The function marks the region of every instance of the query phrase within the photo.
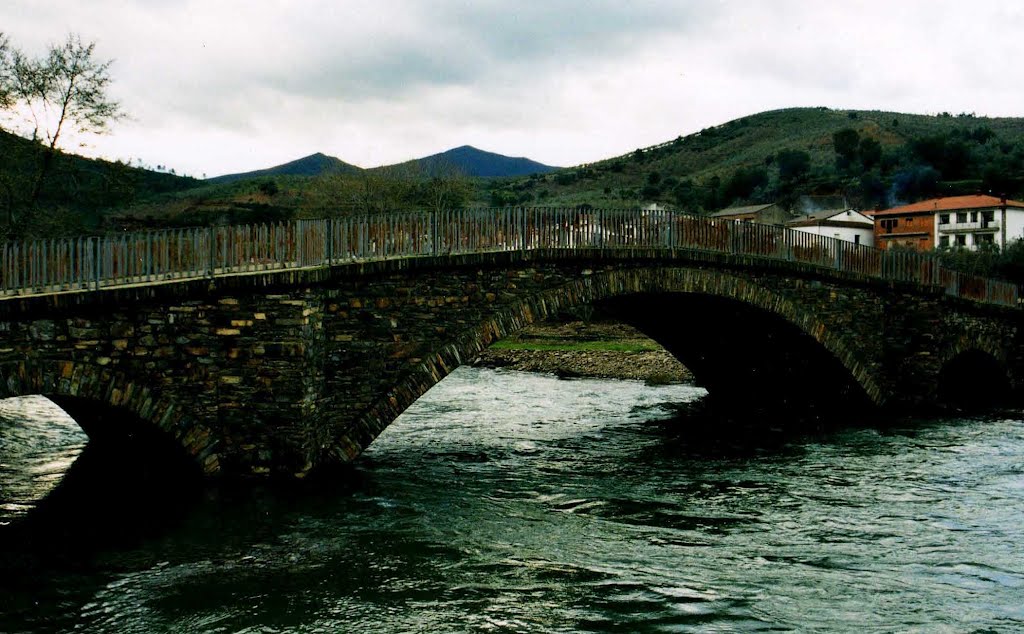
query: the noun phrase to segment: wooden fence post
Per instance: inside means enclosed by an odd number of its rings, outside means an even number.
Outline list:
[[[431,253],[435,258],[438,254],[439,241],[438,240],[438,231],[437,210],[435,209],[431,211],[430,217],[431,223],[430,227],[431,243]]]
[[[208,264],[209,268],[208,273],[212,279],[215,275],[216,245],[216,242],[214,233],[214,229],[211,225],[206,231],[208,238],[208,255],[209,259]]]
[[[100,286],[100,260],[101,256],[100,251],[99,238],[91,238],[92,263],[94,283],[94,287],[97,291]]]

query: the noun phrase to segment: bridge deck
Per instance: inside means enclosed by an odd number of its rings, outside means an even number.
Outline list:
[[[617,251],[626,249],[723,254],[794,263],[871,279],[908,283],[928,290],[940,288],[948,295],[984,303],[1018,307],[1019,291],[1016,284],[962,273],[941,266],[933,255],[898,251],[886,251],[781,227],[702,217],[665,210],[507,208],[488,210],[456,210],[433,213],[422,212],[296,221],[267,225],[245,225],[137,232],[116,236],[10,242],[0,251],[0,298],[88,291],[125,286],[162,284],[185,280],[399,258],[555,249]]]

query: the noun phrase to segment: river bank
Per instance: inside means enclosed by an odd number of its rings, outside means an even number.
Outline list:
[[[672,384],[692,381],[692,375],[680,362],[656,343],[628,325],[612,322],[592,322],[574,321],[566,323],[541,323],[530,326],[484,351],[472,364],[479,367],[502,368],[554,374],[558,376],[641,380],[653,384]]]

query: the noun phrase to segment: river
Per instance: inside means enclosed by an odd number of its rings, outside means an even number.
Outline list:
[[[1024,629],[1024,424],[1019,416],[889,422],[866,420],[817,432],[768,431],[752,440],[737,431],[711,429],[678,408],[704,392],[688,385],[649,386],[639,382],[558,378],[503,370],[460,368],[416,403],[381,436],[351,470],[300,487],[194,488],[133,477],[147,462],[126,465],[108,456],[81,456],[63,485],[55,486],[86,442],[78,430],[37,398],[0,403],[0,539],[4,539],[0,632],[487,632],[1018,631]]]

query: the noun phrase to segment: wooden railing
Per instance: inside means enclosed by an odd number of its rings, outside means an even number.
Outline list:
[[[753,224],[684,214],[667,210],[509,208],[402,213],[314,220],[296,220],[279,224],[212,227],[138,232],[116,236],[8,242],[0,255],[0,296],[41,294],[283,269],[343,264],[355,261],[501,251],[523,251],[539,249],[645,249],[704,252],[800,263],[870,278],[943,288],[947,294],[980,302],[1017,306],[1019,294],[1016,284],[965,274],[942,267],[932,254],[881,250],[772,225]]]

